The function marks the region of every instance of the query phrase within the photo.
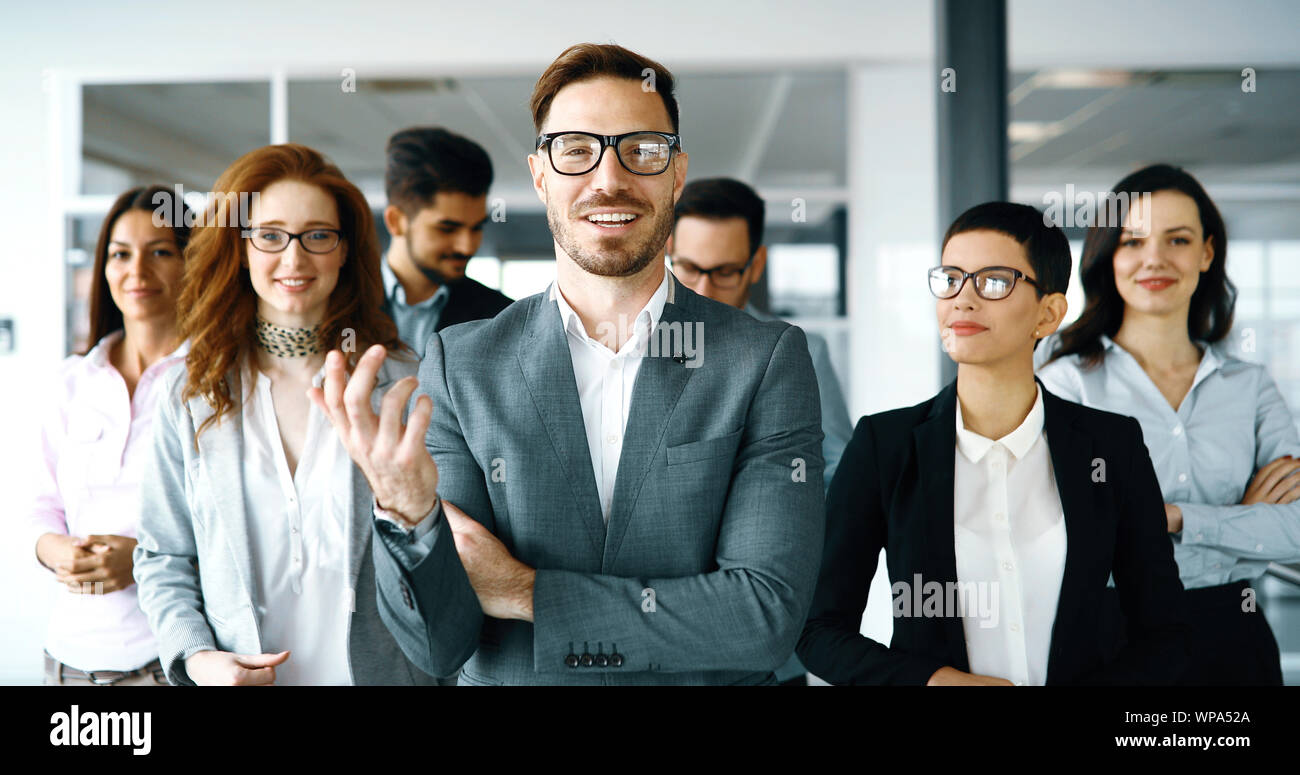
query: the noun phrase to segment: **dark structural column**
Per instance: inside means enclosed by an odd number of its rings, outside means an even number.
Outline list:
[[[1009,194],[1008,153],[1007,25],[1005,0],[936,0],[936,66],[939,218],[939,236],[962,211],[981,202],[1007,199]],[[942,382],[946,384],[956,377],[956,364],[940,349]]]

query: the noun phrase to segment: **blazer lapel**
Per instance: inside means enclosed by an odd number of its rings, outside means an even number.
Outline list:
[[[934,580],[948,589],[948,584],[957,582],[954,517],[956,433],[955,429],[957,396],[955,379],[935,398],[928,418],[914,429],[913,436],[916,449],[916,468],[919,514],[924,520],[924,538],[923,561],[918,567],[924,567],[929,574],[921,579],[925,585]],[[943,616],[942,623],[948,652],[954,668],[969,673],[969,664],[962,622],[959,616]]]
[[[1092,636],[1091,631],[1081,632],[1075,612],[1082,610],[1086,580],[1092,577],[1084,566],[1087,557],[1094,555],[1096,522],[1092,519],[1095,489],[1092,477],[1094,453],[1091,436],[1080,426],[1070,404],[1052,394],[1039,382],[1044,402],[1044,428],[1063,511],[1067,538],[1067,554],[1050,645],[1046,683],[1051,684],[1056,673],[1069,667],[1061,663],[1067,645]]]
[[[214,423],[198,437],[200,473],[209,483],[217,515],[229,540],[229,547],[237,575],[249,599],[254,601],[253,591],[254,587],[248,549],[250,545],[242,475],[243,445],[242,412],[237,408],[234,412],[223,417],[219,425]],[[189,403],[196,428],[214,412],[205,399],[195,396]],[[242,405],[243,388],[238,369],[234,369],[226,377],[232,396],[238,398],[237,406]]]
[[[698,323],[698,310],[683,307],[690,297],[682,292],[675,277],[669,272],[668,297],[657,327],[639,364],[621,450],[609,517],[608,534],[602,565],[604,572],[610,572],[633,514],[637,499],[663,440],[670,418],[687,382],[695,370],[673,359],[679,352],[659,352],[659,346],[671,344],[680,351],[683,344],[682,337],[667,335],[677,327],[684,335],[688,327]]]
[[[557,304],[545,293],[536,297],[530,308],[523,336],[517,354],[525,384],[546,429],[572,492],[576,508],[571,510],[585,527],[585,531],[598,555],[604,551],[606,531],[586,437],[585,426],[568,344]]]

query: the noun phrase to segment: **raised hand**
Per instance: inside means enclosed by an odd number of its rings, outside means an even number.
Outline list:
[[[310,388],[307,396],[329,419],[352,459],[364,474],[380,507],[394,514],[409,524],[415,524],[431,511],[436,501],[438,468],[424,444],[424,438],[433,410],[431,398],[422,394],[416,401],[406,423],[402,423],[402,410],[418,386],[418,378],[407,377],[397,381],[384,397],[377,418],[371,407],[371,398],[386,351],[382,345],[374,345],[363,354],[350,378],[346,374],[345,360],[341,352],[332,349],[326,356],[324,388]]]

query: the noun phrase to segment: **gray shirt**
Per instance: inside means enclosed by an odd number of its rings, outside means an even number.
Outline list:
[[[406,292],[399,279],[389,265],[387,254],[381,260],[381,270],[388,309],[398,327],[399,337],[418,354],[422,353],[430,335],[435,331],[450,294],[450,290],[446,284],[441,285],[435,294],[422,302],[411,304],[406,303]]]
[[[1037,374],[1049,391],[1067,400],[1137,418],[1165,499],[1182,510],[1184,530],[1172,536],[1180,577],[1186,589],[1208,587],[1261,576],[1270,561],[1289,562],[1300,560],[1300,503],[1238,505],[1257,469],[1284,455],[1300,455],[1300,439],[1294,419],[1266,368],[1234,358],[1217,345],[1198,344],[1205,351],[1190,390],[1176,411],[1129,352],[1103,335],[1104,359],[1095,369],[1085,370],[1078,356],[1068,356],[1041,367]],[[1051,339],[1039,347],[1041,358],[1056,342]]]

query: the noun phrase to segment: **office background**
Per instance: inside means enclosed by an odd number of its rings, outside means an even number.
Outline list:
[[[615,41],[665,63],[676,74],[691,178],[728,174],[753,183],[768,203],[769,270],[758,297],[769,309],[826,336],[853,416],[917,402],[934,393],[944,379],[930,296],[920,278],[936,262],[942,226],[942,146],[954,138],[938,108],[942,68],[978,34],[972,29],[941,41],[942,1],[824,0],[803,3],[712,0],[591,6],[583,19],[548,5],[504,0],[478,4],[326,1],[288,4],[236,1],[186,9],[138,2],[31,4],[0,10],[0,70],[6,120],[1,122],[0,249],[0,501],[14,537],[26,494],[22,473],[34,451],[35,404],[61,359],[82,341],[91,248],[104,213],[117,192],[139,183],[166,181],[204,193],[233,158],[259,145],[292,140],[323,150],[381,207],[384,141],[395,129],[437,123],[472,137],[489,150],[497,172],[490,199],[506,219],[491,223],[470,274],[516,298],[542,289],[553,275],[551,240],[523,164],[533,135],[526,102],[536,76],[567,44]],[[1251,342],[1240,357],[1267,364],[1294,413],[1300,413],[1300,192],[1300,5],[1286,0],[1229,2],[1100,0],[1083,6],[1042,0],[1007,0],[1005,12],[1006,177],[1010,198],[1041,206],[1049,192],[1102,192],[1139,164],[1166,160],[1186,167],[1203,182],[1224,213],[1230,236],[1229,272],[1240,291],[1233,343]],[[0,683],[38,683],[46,607],[57,588],[37,570],[25,540],[6,543],[0,562]],[[1300,586],[1269,577],[1260,591],[1283,650],[1288,683],[1300,683]],[[888,638],[888,584],[881,575],[863,626],[875,637]],[[957,89],[980,87],[967,72],[957,69]],[[1255,74],[1255,92],[1241,90],[1244,67]],[[1083,230],[1069,230],[1077,263]],[[1070,295],[1073,317],[1082,301],[1076,281]]]

